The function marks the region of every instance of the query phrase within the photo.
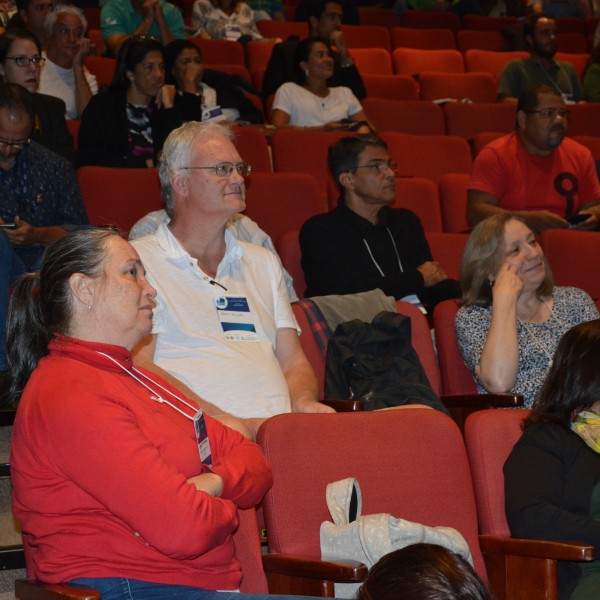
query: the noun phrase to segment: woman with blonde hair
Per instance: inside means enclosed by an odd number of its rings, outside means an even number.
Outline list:
[[[502,213],[488,218],[475,227],[466,245],[461,268],[461,286],[463,294],[463,305],[457,314],[455,322],[458,344],[466,364],[473,374],[480,392],[507,392],[524,394],[526,408],[531,406],[546,375],[558,342],[564,333],[579,323],[598,318],[598,311],[589,295],[580,289],[569,287],[555,287],[550,269],[535,235],[522,219],[509,213]]]

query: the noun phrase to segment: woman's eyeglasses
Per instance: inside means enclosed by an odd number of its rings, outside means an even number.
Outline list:
[[[41,68],[45,64],[46,60],[45,58],[39,55],[36,55],[30,58],[24,55],[20,55],[18,56],[7,56],[6,59],[14,60],[18,67],[27,68],[31,62],[35,67]]]

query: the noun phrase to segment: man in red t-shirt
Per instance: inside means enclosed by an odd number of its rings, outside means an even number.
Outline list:
[[[539,85],[521,94],[517,107],[516,132],[495,140],[483,149],[475,160],[468,192],[467,219],[471,227],[491,215],[506,211],[515,212],[525,219],[530,228],[538,233],[546,229],[568,227],[585,230],[598,229],[600,221],[600,185],[592,156],[588,149],[569,138],[565,138],[568,112],[562,96],[550,86]]]

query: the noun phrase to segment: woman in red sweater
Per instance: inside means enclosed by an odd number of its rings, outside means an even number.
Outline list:
[[[218,600],[232,595],[212,590],[238,590],[241,579],[240,564],[236,558],[232,536],[238,524],[237,508],[256,506],[271,483],[271,472],[258,446],[213,419],[199,416],[197,407],[156,375],[133,366],[130,351],[150,331],[155,292],[146,279],[137,251],[112,230],[92,229],[70,234],[48,248],[39,274],[25,275],[14,291],[8,325],[13,398],[21,397],[14,429],[11,459],[14,513],[21,524],[30,576],[48,582],[76,582],[97,588],[105,600],[146,599]],[[208,442],[195,432],[196,428],[207,433]]]

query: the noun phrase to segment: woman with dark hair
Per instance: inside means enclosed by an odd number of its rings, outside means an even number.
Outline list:
[[[565,334],[558,345],[553,362],[532,413],[525,421],[523,433],[504,466],[506,509],[508,523],[513,536],[535,539],[577,541],[595,546],[596,557],[600,556],[600,442],[600,319],[576,325]],[[600,559],[590,563],[576,563],[560,562],[558,567],[559,600],[596,600],[600,595]]]
[[[129,38],[120,48],[114,78],[107,93],[94,96],[83,113],[80,126],[78,151],[80,164],[130,168],[154,167],[156,157],[169,133],[185,121],[201,119],[201,109],[196,97],[187,95],[177,95],[174,85],[165,85],[164,51],[162,45],[153,38]]]
[[[223,72],[205,69],[200,51],[197,46],[188,40],[174,40],[164,48],[166,82],[175,86],[179,95],[193,94],[196,98],[201,107],[203,120],[224,120],[232,122],[239,121],[254,123],[262,123],[263,119],[260,111],[245,94],[244,90],[258,95],[257,91],[240,78]]]
[[[37,93],[40,80],[40,71],[46,60],[42,55],[41,44],[35,35],[26,30],[13,29],[6,32],[0,36],[0,73],[3,82],[18,84],[26,88],[32,95],[34,114],[34,123],[30,138],[74,163],[75,153],[73,141],[65,120],[66,107],[62,100],[53,96]]]
[[[131,351],[151,330],[155,291],[146,280],[143,266],[135,249],[112,230],[96,228],[71,234],[48,247],[39,273],[26,275],[16,286],[10,308],[8,342],[13,400],[21,396],[13,432],[11,463],[14,514],[21,524],[30,576],[49,583],[77,583],[99,590],[103,600],[196,600],[261,599],[267,596],[237,594],[242,575],[232,536],[238,525],[238,508],[255,507],[271,484],[271,473],[259,447],[235,431],[198,411],[198,407],[157,375],[132,365]]]
[[[585,98],[587,102],[600,102],[600,43],[593,48],[583,79],[583,85]]]
[[[441,546],[423,543],[407,546],[383,556],[370,570],[367,578],[358,591],[356,600],[493,600],[485,585],[466,560],[457,554]]]
[[[340,131],[349,130],[361,133],[372,133],[374,128],[368,119],[359,101],[348,87],[328,87],[327,80],[333,76],[334,63],[328,43],[325,39],[318,37],[310,37],[301,41],[297,46],[294,57],[294,67],[296,75],[296,82],[287,82],[280,86],[275,95],[272,114],[272,123],[276,126],[291,126],[318,131]]]
[[[461,268],[461,286],[463,294],[463,305],[457,314],[455,324],[458,344],[466,364],[473,374],[480,392],[507,392],[523,394],[526,407],[530,407],[536,396],[551,364],[554,351],[562,335],[576,324],[598,318],[599,314],[591,298],[581,289],[566,287],[554,287],[552,274],[534,234],[522,219],[509,213],[502,213],[485,219],[475,227],[466,245]]]

